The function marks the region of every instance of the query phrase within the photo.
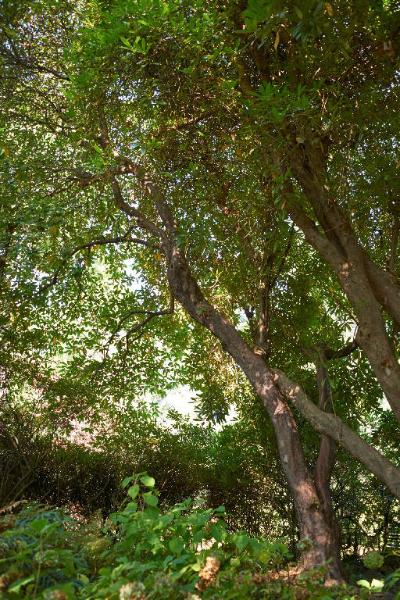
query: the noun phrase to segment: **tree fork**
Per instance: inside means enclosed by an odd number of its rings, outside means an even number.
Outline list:
[[[333,269],[357,317],[359,326],[357,342],[365,353],[376,376],[399,423],[400,423],[400,369],[394,349],[387,334],[381,310],[380,299],[385,299],[386,305],[394,308],[393,312],[396,323],[400,304],[395,302],[397,294],[395,283],[388,273],[380,270],[370,259],[360,245],[348,220],[333,200],[329,201],[321,181],[322,177],[317,177],[312,169],[312,161],[308,161],[306,165],[300,160],[298,151],[293,150],[292,168],[297,179],[316,214],[325,235],[321,234],[313,221],[296,205],[289,206],[288,212],[303,232],[307,240]]]

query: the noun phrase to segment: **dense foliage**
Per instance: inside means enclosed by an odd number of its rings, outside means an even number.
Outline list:
[[[328,592],[323,584],[324,569],[316,570],[297,580],[295,586],[290,585],[290,578],[284,583],[277,574],[284,569],[290,574],[290,553],[284,544],[250,536],[244,531],[230,533],[224,520],[224,507],[206,509],[187,499],[163,511],[158,508],[159,498],[154,479],[145,473],[124,479],[123,485],[127,490],[127,498],[117,512],[111,513],[105,522],[98,518],[88,521],[77,520],[63,512],[36,505],[2,517],[0,521],[0,589],[3,598],[41,598],[49,600],[88,599],[107,598],[111,600],[200,598],[287,598],[353,599],[365,596],[361,590],[380,591],[385,584],[384,580],[358,580],[359,589],[345,586]],[[385,559],[378,553],[369,553],[364,561],[366,567],[372,569],[382,568]],[[386,578],[387,589],[393,588],[400,577],[400,572],[395,572]]]
[[[24,0],[0,4],[0,159],[0,383],[0,462],[4,473],[0,493],[3,506],[22,499],[76,507],[86,517],[99,509],[104,518],[122,502],[119,481],[133,472],[150,471],[159,481],[165,533],[154,516],[155,537],[142,534],[158,495],[144,512],[124,508],[114,525],[120,533],[106,558],[113,564],[98,579],[89,562],[79,571],[74,536],[50,542],[70,553],[70,589],[79,594],[77,574],[94,595],[116,593],[126,583],[128,598],[143,593],[128,586],[141,579],[138,569],[150,569],[142,592],[157,594],[159,576],[172,594],[194,592],[196,571],[174,569],[170,579],[165,545],[175,505],[191,495],[205,498],[207,520],[220,503],[227,507],[226,553],[218,561],[235,560],[235,530],[282,540],[303,567],[321,569],[328,583],[342,583],[341,558],[351,553],[381,552],[399,545],[400,297],[399,268],[399,9],[397,1],[340,0],[336,2],[269,0],[229,1],[211,0]],[[149,398],[160,397],[179,386],[188,386],[195,396],[196,424],[175,413],[163,414]],[[124,582],[112,575],[125,552],[133,571]],[[234,565],[219,593],[233,598],[238,585]],[[176,531],[194,526],[195,516],[187,504]],[[25,585],[37,596],[43,587],[37,571]],[[190,539],[191,549],[182,566],[202,564]],[[255,576],[262,560],[256,553],[247,569]],[[142,560],[128,554],[141,544],[146,545]],[[158,563],[151,565],[152,538]],[[233,407],[237,420],[225,423]]]

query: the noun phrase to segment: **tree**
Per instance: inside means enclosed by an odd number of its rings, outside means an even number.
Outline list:
[[[393,464],[335,415],[317,407],[299,387],[271,365],[273,360],[271,313],[285,305],[271,304],[288,274],[288,257],[299,265],[300,230],[334,270],[349,305],[335,286],[333,309],[327,301],[326,311],[336,348],[342,340],[331,314],[350,314],[358,323],[357,343],[363,349],[393,409],[397,412],[397,361],[390,345],[380,305],[396,320],[396,281],[363,251],[360,239],[376,236],[376,223],[360,224],[358,240],[343,210],[360,202],[343,158],[349,154],[356,177],[365,169],[363,155],[370,134],[382,148],[392,136],[377,118],[360,146],[354,143],[354,135],[342,135],[343,125],[351,120],[346,96],[349,85],[357,102],[372,90],[370,108],[394,83],[393,54],[386,58],[378,84],[370,84],[376,64],[372,38],[382,40],[392,32],[394,8],[386,4],[362,13],[363,3],[341,4],[336,18],[330,3],[305,3],[304,9],[281,3],[250,2],[248,6],[195,3],[190,5],[158,2],[90,2],[77,11],[69,2],[60,2],[57,11],[41,2],[7,10],[2,49],[5,82],[3,92],[4,119],[12,120],[5,146],[26,212],[33,212],[35,228],[27,234],[39,252],[25,256],[24,278],[33,263],[32,289],[52,289],[73,258],[75,262],[70,273],[77,283],[94,284],[91,249],[103,246],[113,282],[123,275],[121,264],[127,255],[146,280],[140,302],[116,320],[111,341],[124,324],[128,340],[157,317],[176,314],[176,299],[195,322],[216,336],[245,375],[268,412],[275,430],[280,457],[295,502],[301,535],[314,543],[303,554],[306,567],[331,559],[330,575],[340,578],[334,526],[322,500],[323,494],[306,463],[296,422],[288,400],[310,421],[318,432],[339,442],[400,497],[400,474]],[[340,79],[344,64],[342,53],[331,65],[330,52],[342,35],[344,49],[351,39],[357,40],[355,56],[367,55],[363,75],[356,80],[354,66]],[[323,485],[325,492],[332,460],[321,461]],[[131,290],[125,288],[119,310],[134,299]],[[326,106],[339,95],[342,104],[330,114]],[[379,36],[371,27],[379,15]],[[128,327],[128,321],[140,315],[144,318]],[[330,183],[337,164],[340,177]],[[320,457],[330,442],[322,440]],[[15,263],[10,267],[9,278],[15,276]],[[242,325],[245,314],[249,323],[247,331]],[[396,249],[396,227],[391,246]],[[119,249],[127,243],[128,254]],[[396,262],[392,251],[391,269]]]
[[[287,206],[288,214],[303,232],[306,239],[332,268],[351,306],[358,326],[357,341],[366,355],[396,418],[400,419],[399,389],[400,373],[396,350],[388,331],[382,309],[395,324],[399,321],[398,302],[400,290],[396,276],[398,233],[398,218],[396,206],[398,191],[393,174],[396,167],[396,117],[393,111],[398,95],[395,38],[398,25],[398,11],[393,3],[372,3],[367,2],[339,3],[334,10],[330,4],[316,4],[314,14],[308,16],[305,10],[312,9],[312,3],[306,4],[304,13],[281,2],[268,7],[256,1],[249,4],[243,14],[250,50],[244,55],[251,63],[246,76],[255,78],[243,85],[258,95],[261,113],[272,103],[278,112],[271,118],[267,134],[275,136],[278,148],[273,158],[265,142],[266,156],[282,174],[290,170],[290,177],[285,178],[282,200]],[[386,181],[381,191],[375,189],[371,199],[367,196],[363,180],[372,181],[378,177]],[[376,236],[380,227],[392,230],[383,253],[377,249]],[[361,202],[368,202],[371,211],[380,212],[378,219],[368,219],[364,211],[357,212]],[[370,155],[373,147],[380,156],[378,167]],[[254,52],[261,52],[265,64],[256,63]],[[279,3],[283,13],[276,13]],[[275,47],[270,43],[275,33]],[[343,163],[350,159],[347,170]],[[385,110],[376,110],[385,103]],[[257,39],[259,48],[253,50]]]

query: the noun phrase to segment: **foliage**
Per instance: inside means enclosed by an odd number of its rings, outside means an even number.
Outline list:
[[[146,390],[159,393],[183,379],[201,391],[203,413],[224,415],[229,402],[250,396],[242,392],[244,384],[207,333],[188,323],[182,311],[143,321],[141,316],[169,305],[165,266],[153,238],[132,223],[115,209],[109,187],[109,174],[121,168],[120,160],[141,161],[165,188],[180,225],[179,238],[207,295],[235,323],[250,342],[259,316],[260,280],[268,289],[269,358],[316,393],[304,348],[322,343],[338,348],[355,325],[354,314],[328,269],[306,245],[300,232],[292,227],[281,198],[284,179],[271,156],[287,143],[286,122],[297,127],[298,146],[303,144],[307,128],[320,127],[331,135],[330,186],[344,195],[343,205],[353,211],[360,234],[381,263],[387,253],[393,210],[385,198],[396,197],[395,114],[389,113],[397,88],[373,83],[368,73],[381,67],[384,79],[394,70],[389,56],[377,50],[391,40],[396,10],[392,4],[374,3],[364,12],[362,2],[354,2],[354,11],[344,3],[301,2],[297,3],[252,1],[244,8],[244,34],[237,35],[237,6],[221,7],[219,3],[131,2],[83,2],[77,11],[73,2],[57,2],[57,10],[44,1],[3,7],[5,26],[2,35],[4,135],[1,174],[5,202],[1,209],[2,251],[5,267],[2,283],[2,368],[9,366],[9,382],[40,380],[44,401],[67,417],[106,412],[115,401]],[[362,419],[390,420],[380,405],[381,394],[365,359],[356,354],[332,368],[336,411],[359,430]],[[255,92],[250,100],[241,98],[241,66],[255,46],[261,48],[270,64],[271,78],[262,81],[248,68]],[[131,174],[118,174],[124,192],[137,198],[148,217],[154,218],[154,207],[143,197]],[[99,120],[101,110],[112,125],[114,150],[100,146]],[[388,125],[383,124],[383,112],[371,110],[384,94]],[[354,72],[362,54],[364,74]],[[378,164],[366,149],[374,146]],[[267,156],[260,154],[260,147],[268,146]],[[22,49],[14,55],[12,49],[20,44]],[[237,379],[236,391],[227,390]],[[383,172],[386,189],[380,188]]]
[[[284,574],[291,556],[284,544],[250,536],[242,531],[231,533],[226,525],[224,508],[206,509],[187,499],[164,510],[158,508],[159,495],[153,478],[143,473],[125,479],[123,484],[127,491],[127,497],[120,509],[110,515],[103,525],[98,521],[78,522],[59,510],[36,505],[25,508],[15,515],[11,513],[1,518],[0,546],[2,555],[0,561],[2,598],[34,598],[52,600],[87,598],[129,599],[138,598],[218,598],[294,598],[300,596],[306,598],[354,598],[353,590],[337,589],[330,592],[320,585],[322,572],[311,573],[297,581],[293,589],[285,581]]]
[[[33,418],[29,405],[23,411],[15,405],[12,413],[4,413],[0,438],[0,462],[2,474],[0,489],[0,503],[5,506],[21,499],[64,505],[87,516],[99,510],[104,515],[117,508],[122,499],[119,481],[134,471],[150,470],[157,479],[160,490],[160,501],[163,507],[184,500],[188,495],[202,497],[209,507],[226,506],[229,530],[245,530],[251,534],[284,539],[293,555],[297,556],[298,531],[292,498],[288,493],[269,424],[261,410],[253,410],[232,423],[221,426],[218,431],[202,423],[192,423],[177,413],[166,414],[147,403],[137,402],[123,409],[119,417],[101,424],[75,423],[73,431],[61,425],[49,427],[47,410]],[[399,518],[399,504],[382,486],[354,461],[350,460],[340,451],[331,487],[334,505],[340,519],[343,555],[357,554],[361,549],[386,551],[388,535],[396,528]],[[314,460],[312,445],[309,450],[310,460]],[[361,485],[364,494],[357,493]]]
[[[384,560],[383,556],[377,552],[370,552],[363,558],[363,562],[366,567],[368,568],[375,569],[379,568],[383,566]]]
[[[46,591],[59,590],[62,598],[74,597],[87,579],[89,568],[87,557],[81,549],[84,537],[72,519],[60,511],[36,505],[24,509],[15,516],[11,514],[2,518],[0,551],[1,589],[2,597],[18,598],[25,597],[52,597]]]
[[[240,2],[161,0],[39,0],[1,3],[0,60],[1,80],[0,209],[0,299],[1,461],[5,466],[4,499],[46,496],[47,501],[79,501],[93,511],[104,492],[103,513],[120,499],[115,493],[117,479],[134,470],[150,469],[161,483],[163,503],[170,504],[205,489],[212,507],[226,502],[228,527],[288,537],[293,554],[298,538],[292,502],[278,460],[280,446],[251,385],[211,333],[200,326],[199,312],[191,319],[171,293],[169,255],[163,249],[171,236],[148,188],[155,184],[173,215],[175,241],[207,299],[233,325],[255,354],[300,382],[312,401],[319,402],[315,373],[316,348],[340,349],[367,321],[364,296],[356,306],[328,264],[307,241],[293,211],[294,206],[329,245],[350,232],[355,247],[393,282],[399,269],[398,152],[398,7],[396,2],[281,0]],[[398,465],[398,426],[383,400],[367,351],[358,349],[328,364],[334,414]],[[384,549],[390,525],[398,522],[398,503],[340,449],[331,487],[334,503],[342,522],[344,550]],[[160,428],[153,410],[134,406],[143,393],[160,395],[182,383],[196,390],[198,418],[221,425],[233,404],[239,421],[217,433],[173,419],[173,426]],[[311,477],[321,443],[314,430],[293,408]],[[85,421],[89,430],[99,432],[94,447],[86,451],[64,442],[75,421]],[[397,366],[400,339],[393,319],[378,306],[377,313]],[[311,180],[321,186],[313,205],[295,168],[300,163],[306,176],[323,161],[323,168]],[[324,194],[328,194],[326,205],[345,217],[346,227],[333,228],[322,211]],[[388,366],[380,356],[375,365],[386,382]]]

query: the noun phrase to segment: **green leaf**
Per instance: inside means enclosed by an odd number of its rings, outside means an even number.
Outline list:
[[[217,523],[212,526],[211,531],[211,535],[216,541],[217,542],[222,542],[226,535],[226,533],[225,529],[222,524]]]
[[[20,591],[20,589],[29,583],[35,580],[35,577],[36,576],[32,575],[25,578],[21,579],[20,579],[13,583],[7,590],[10,593],[16,593]]]
[[[30,524],[30,528],[34,530],[35,532],[40,533],[44,531],[49,524],[49,522],[45,519],[34,519]]]
[[[244,550],[249,543],[250,539],[246,534],[239,534],[235,536],[234,541],[235,544],[239,551],[240,551]]]
[[[136,498],[140,490],[140,488],[139,484],[135,484],[128,489],[128,494],[132,499]]]
[[[303,19],[303,14],[300,8],[296,6],[293,6],[293,8],[298,18],[301,20]]]
[[[103,150],[98,144],[94,143],[93,143],[93,147],[94,149],[98,154],[103,155]]]
[[[124,488],[128,486],[135,478],[134,476],[129,476],[131,477],[126,477],[122,482],[122,488]]]
[[[140,481],[147,487],[149,487],[153,488],[155,485],[155,479],[152,477],[147,475],[143,475],[145,476],[140,477]]]
[[[181,538],[175,537],[169,541],[168,546],[171,551],[175,554],[180,554],[184,548],[184,544]]]
[[[384,581],[375,579],[373,579],[371,583],[371,589],[374,591],[378,592],[382,590],[384,586]]]
[[[145,503],[146,504],[152,507],[156,507],[158,504],[158,500],[157,496],[154,495],[150,492],[148,492],[143,494],[143,499]]]

